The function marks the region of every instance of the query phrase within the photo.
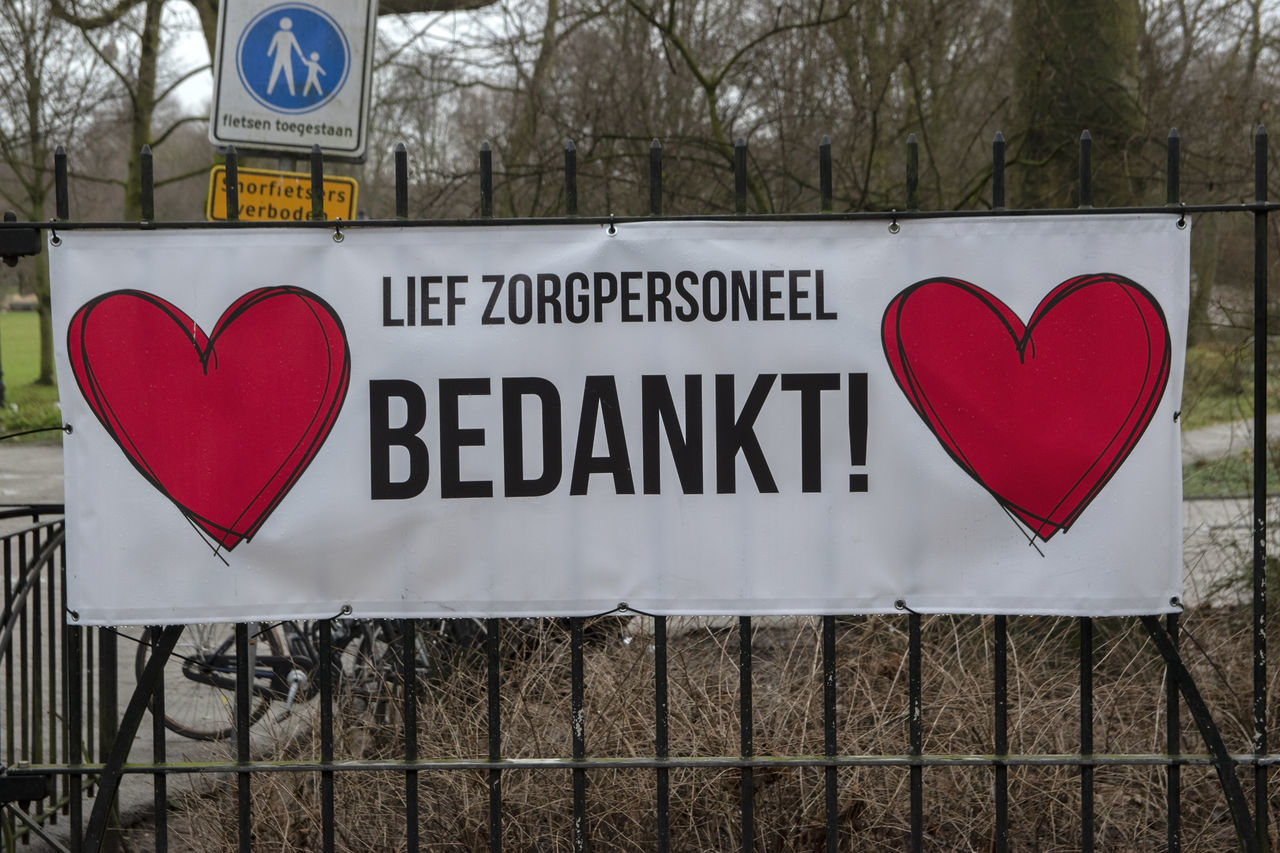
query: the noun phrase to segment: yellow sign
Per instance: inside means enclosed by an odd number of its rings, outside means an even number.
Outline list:
[[[312,207],[311,177],[308,173],[275,171],[239,167],[237,175],[239,219],[245,221],[302,221],[311,219]],[[324,219],[355,219],[356,210],[357,184],[353,178],[324,176]],[[209,221],[227,220],[227,200],[225,184],[225,166],[218,165],[211,170],[206,216]]]

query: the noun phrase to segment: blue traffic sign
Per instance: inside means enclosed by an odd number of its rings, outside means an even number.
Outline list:
[[[259,104],[275,112],[289,114],[307,113],[324,105],[340,92],[347,79],[351,64],[351,51],[341,27],[326,13],[310,4],[287,2],[270,7],[255,17],[241,33],[236,52],[237,71],[246,90]]]

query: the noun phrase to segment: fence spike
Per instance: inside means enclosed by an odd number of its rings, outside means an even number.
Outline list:
[[[481,190],[481,217],[486,218],[493,218],[493,185],[492,162],[492,151],[488,141],[483,141],[480,146],[479,155]]]
[[[651,143],[649,153],[649,213],[654,216],[662,216],[662,145],[658,139],[654,138]]]
[[[995,210],[1005,209],[1005,166],[1006,142],[1002,132],[997,131],[993,139],[992,148],[992,205]]]
[[[238,221],[239,217],[238,188],[238,156],[234,146],[229,146],[225,154],[224,186],[226,202],[226,220],[231,221]]]
[[[735,141],[734,152],[735,196],[735,212],[740,215],[747,213],[747,141],[743,138],[739,138]]]
[[[141,148],[139,157],[140,171],[140,217],[143,222],[150,222],[154,220],[154,168],[152,151],[149,145],[144,144]]]
[[[907,140],[907,193],[906,206],[908,210],[919,210],[919,156],[918,139],[915,133],[909,133]]]
[[[55,197],[56,219],[60,221],[69,221],[69,201],[68,178],[67,156],[63,145],[58,145],[55,150],[54,158],[55,170]]]
[[[1093,207],[1091,171],[1091,159],[1092,139],[1091,134],[1087,129],[1081,132],[1079,143],[1079,207]]]
[[[323,182],[324,178],[323,157],[319,144],[313,144],[310,154],[311,190],[311,218],[318,221],[325,219]]]
[[[406,219],[408,215],[408,188],[407,149],[403,142],[398,142],[394,149],[395,187],[395,214],[398,219]]]
[[[571,138],[565,142],[564,152],[565,178],[566,210],[567,216],[576,216],[578,212],[577,161],[576,145]]]
[[[833,186],[831,152],[831,141],[829,136],[825,135],[820,139],[819,151],[820,212],[831,212],[832,208]]]

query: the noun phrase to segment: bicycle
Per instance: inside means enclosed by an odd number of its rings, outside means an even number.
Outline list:
[[[235,702],[238,672],[234,627],[227,624],[187,624],[164,669],[164,725],[172,731],[192,739],[213,741],[230,737],[235,731]],[[284,709],[276,717],[277,723],[289,717],[298,703],[308,701],[320,692],[319,622],[287,620],[276,625],[250,631],[251,702],[249,712],[250,725],[260,721],[274,700],[284,701]],[[401,623],[397,620],[334,619],[329,660],[335,693],[358,699],[368,707],[385,708],[403,677]],[[479,620],[432,620],[416,624],[414,671],[420,681],[440,676],[446,645],[472,645],[485,631]],[[140,679],[153,648],[151,629],[143,631],[136,658],[136,671]]]

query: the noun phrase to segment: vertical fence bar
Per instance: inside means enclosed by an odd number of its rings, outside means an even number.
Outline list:
[[[1172,664],[1166,664],[1166,752],[1174,760],[1168,765],[1166,795],[1166,841],[1168,853],[1181,853],[1180,777],[1181,766],[1176,760],[1180,753],[1180,697]],[[1174,649],[1178,649],[1179,635],[1178,614],[1172,613],[1167,616],[1167,630]]]
[[[907,140],[907,161],[906,165],[907,191],[906,205],[908,210],[919,210],[919,148],[916,133],[909,133]]]
[[[320,713],[321,763],[326,768],[321,771],[321,794],[322,848],[325,853],[333,853],[335,846],[335,798],[334,771],[329,768],[334,759],[333,726],[334,657],[332,639],[332,620],[324,620],[319,623],[320,691]],[[373,626],[369,624],[368,629],[373,631]]]
[[[149,145],[144,144],[141,148],[140,155],[140,210],[142,222],[150,222],[155,220],[154,191],[154,166],[152,152]]]
[[[5,613],[13,614],[14,586],[12,560],[13,540],[7,537],[2,540],[3,550],[4,595]],[[3,654],[5,706],[6,710],[15,708],[14,661],[14,647],[12,642]],[[10,766],[16,763],[17,757],[15,753],[17,725],[12,713],[6,712],[4,724],[4,753],[0,763]]]
[[[909,677],[908,681],[909,697],[909,754],[914,760],[909,769],[910,781],[910,827],[911,849],[917,853],[923,849],[923,768],[919,761],[923,753],[922,651],[922,627],[920,614],[912,612],[908,615],[909,627]]]
[[[1169,853],[1181,853],[1181,766],[1176,760],[1180,753],[1180,709],[1180,699],[1173,666],[1167,663],[1165,675],[1166,729],[1166,752],[1173,761],[1168,765],[1166,791],[1166,845]],[[1170,205],[1180,204],[1180,137],[1176,128],[1171,128],[1167,139],[1166,203]],[[1179,643],[1179,618],[1177,613],[1170,613],[1166,618],[1166,626],[1170,641],[1176,653]]]
[[[1087,130],[1083,130],[1079,140],[1079,207],[1091,207],[1093,203],[1091,166],[1091,158],[1092,140],[1091,133]]]
[[[993,662],[994,694],[994,750],[997,760],[995,767],[995,829],[994,850],[998,853],[1005,853],[1008,849],[1009,836],[1008,827],[1008,768],[1002,759],[1008,756],[1008,727],[1007,650],[1008,646],[1007,627],[1007,615],[995,615],[994,620]]]
[[[56,687],[61,681],[59,643],[59,615],[62,611],[59,607],[58,590],[60,575],[57,570],[55,553],[50,555],[45,570],[48,576],[46,591],[46,636],[47,640],[46,657],[49,676],[47,680],[48,692],[46,728],[48,735],[48,761],[55,764],[58,760],[58,747],[61,740],[60,730],[66,718],[61,719]],[[50,821],[57,824],[57,801],[56,784],[50,787]],[[46,527],[38,537],[40,544],[39,552],[43,554],[54,532]]]
[[[494,214],[493,195],[492,151],[488,141],[483,141],[479,150],[479,160],[481,191],[481,218],[492,218]]]
[[[741,215],[747,213],[747,141],[739,137],[734,144],[734,185],[735,213]]]
[[[319,144],[313,144],[310,153],[311,218],[311,220],[325,220],[323,183],[324,179],[324,170],[323,157]]]
[[[831,152],[831,141],[829,136],[824,135],[821,139],[819,146],[819,176],[820,212],[826,213],[831,212],[833,199],[833,182]]]
[[[909,753],[914,760],[909,769],[910,849],[916,853],[923,849],[923,766],[918,762],[923,752],[922,650],[921,615],[913,611],[908,614],[908,685]],[[917,135],[911,132],[907,137],[906,168],[906,206],[909,211],[919,209],[918,180],[919,157]]]
[[[52,567],[58,580],[59,598],[57,605],[58,640],[55,650],[58,661],[60,676],[58,680],[62,702],[60,710],[60,741],[62,752],[62,763],[69,766],[73,742],[70,726],[70,689],[69,680],[75,676],[70,668],[67,656],[68,641],[67,633],[70,626],[66,617],[68,613],[65,556],[65,547],[59,547],[55,554],[58,566]],[[70,776],[64,776],[60,781],[62,791],[61,812],[69,815]]]
[[[662,216],[662,194],[663,190],[662,169],[662,145],[658,139],[654,138],[651,143],[649,154],[649,214],[655,216]]]
[[[584,663],[583,658],[583,618],[574,616],[570,621],[572,758],[577,763],[585,760]],[[572,771],[573,805],[573,849],[578,853],[584,853],[587,849],[586,772],[582,767],[575,767]]]
[[[1267,212],[1263,207],[1254,213],[1254,374],[1253,521],[1253,750],[1256,757],[1264,756],[1268,750],[1267,719],[1266,535],[1267,409],[1268,356],[1267,337],[1268,287]],[[1269,812],[1267,766],[1259,762],[1254,767],[1255,820],[1259,842],[1265,849],[1268,840]],[[1266,128],[1260,125],[1255,134],[1255,201],[1266,202],[1268,194],[1268,140]]]
[[[82,672],[83,656],[82,644],[83,628],[78,625],[68,625],[65,637],[65,656],[68,675],[67,682],[67,723],[71,738],[71,747],[67,762],[71,770],[69,778],[69,818],[70,850],[82,849],[83,817],[82,778],[78,770],[82,762],[81,748],[83,725],[83,676]]]
[[[236,687],[235,728],[238,764],[247,765],[250,759],[250,725],[251,683],[248,623],[235,623]],[[237,772],[237,815],[239,850],[243,853],[251,853],[251,773],[245,769]]]
[[[408,219],[408,183],[407,150],[403,142],[395,144],[394,153],[395,215],[397,219]]]
[[[412,764],[418,760],[417,636],[417,620],[405,619],[399,621],[400,630],[402,667],[404,731],[404,756],[406,763]],[[409,768],[405,773],[406,821],[406,853],[417,853],[419,846],[419,771]]]
[[[31,706],[30,691],[31,687],[29,641],[30,632],[28,614],[29,609],[25,606],[18,611],[19,685],[19,702],[18,711],[20,736],[19,741],[19,760],[31,761],[31,739],[32,727],[27,719]],[[25,537],[18,539],[17,562],[20,572],[25,571],[27,550]]]
[[[67,157],[63,146],[59,145],[55,148],[54,161],[55,183],[55,200],[56,218],[61,221],[69,221],[69,186]]]
[[[824,758],[834,759],[837,753],[836,699],[837,695],[836,644],[836,618],[828,614],[822,618],[823,705],[824,743]],[[833,763],[824,767],[825,845],[826,853],[838,853],[839,844],[838,769]]]
[[[501,679],[499,634],[501,621],[491,617],[485,621],[486,629],[487,685],[488,757],[491,762],[497,763],[502,759],[501,738],[501,704],[500,695]],[[494,767],[488,771],[489,811],[489,853],[502,853],[502,814],[501,769]]]
[[[96,631],[86,630],[83,634],[85,681],[85,696],[83,705],[85,716],[84,725],[85,743],[84,754],[89,757],[96,755],[96,741],[97,723],[94,715],[98,707],[96,702],[97,682],[94,661],[96,660],[95,641]],[[96,788],[96,781],[92,776],[86,785],[86,792],[92,795]]]
[[[576,153],[576,146],[573,140],[567,140],[564,148],[566,216],[578,216],[578,211],[577,160]]]
[[[4,582],[4,601],[5,613],[12,614],[14,607],[14,587],[12,557],[13,540],[8,537],[1,539]],[[14,709],[14,649],[12,642],[4,653],[2,662],[4,669],[4,683],[5,709]],[[15,748],[17,727],[12,713],[6,713],[4,724],[4,752],[0,762],[11,767],[16,761]]]
[[[994,210],[1000,210],[1005,208],[1005,170],[1006,142],[1002,133],[997,131],[993,139],[992,148],[992,206]]]
[[[1089,617],[1080,617],[1079,622],[1080,713],[1080,733],[1081,753],[1083,757],[1091,757],[1094,751],[1093,732],[1093,620]],[[1094,767],[1082,763],[1080,770],[1081,800],[1081,850],[1090,853],[1095,848],[1094,818]]]
[[[663,615],[654,616],[655,715],[655,755],[660,761],[669,758],[669,703],[667,628],[667,617]],[[669,811],[670,800],[669,783],[669,768],[659,766],[657,770],[657,804],[657,845],[659,853],[667,853],[670,848],[670,834]]]
[[[744,616],[739,618],[740,737],[741,756],[748,761],[754,757],[754,735],[752,682],[753,678],[752,631],[751,617]],[[755,846],[754,817],[754,778],[753,767],[748,764],[743,768],[741,778],[741,806],[742,850],[746,853],[753,853]]]
[[[31,750],[29,754],[32,763],[39,764],[44,762],[44,672],[44,656],[41,649],[44,644],[44,622],[41,610],[41,601],[42,579],[40,574],[36,574],[32,581],[29,599],[31,611],[31,702],[29,708],[29,716],[31,731]],[[21,563],[25,570],[28,566],[28,555],[23,553]],[[32,557],[39,551],[38,542],[33,542]]]
[[[1093,734],[1093,623],[1090,617],[1080,617],[1079,622],[1080,718],[1080,740],[1082,756],[1092,756],[1094,749]],[[1080,770],[1080,788],[1081,850],[1090,853],[1095,849],[1094,817],[1094,768],[1090,765],[1082,763]],[[1091,156],[1092,140],[1090,132],[1086,129],[1081,134],[1079,140],[1079,207],[1092,207],[1092,175]]]
[[[154,764],[164,764],[167,760],[164,719],[165,715],[165,695],[164,668],[160,668],[151,702],[153,754]],[[159,851],[167,850],[167,775],[163,772],[153,773],[154,841],[155,849]],[[147,634],[151,639],[158,638],[163,630],[162,626],[153,626]]]
[[[233,145],[227,149],[224,158],[224,191],[226,199],[226,221],[238,221],[239,217],[238,186],[238,155]]]

